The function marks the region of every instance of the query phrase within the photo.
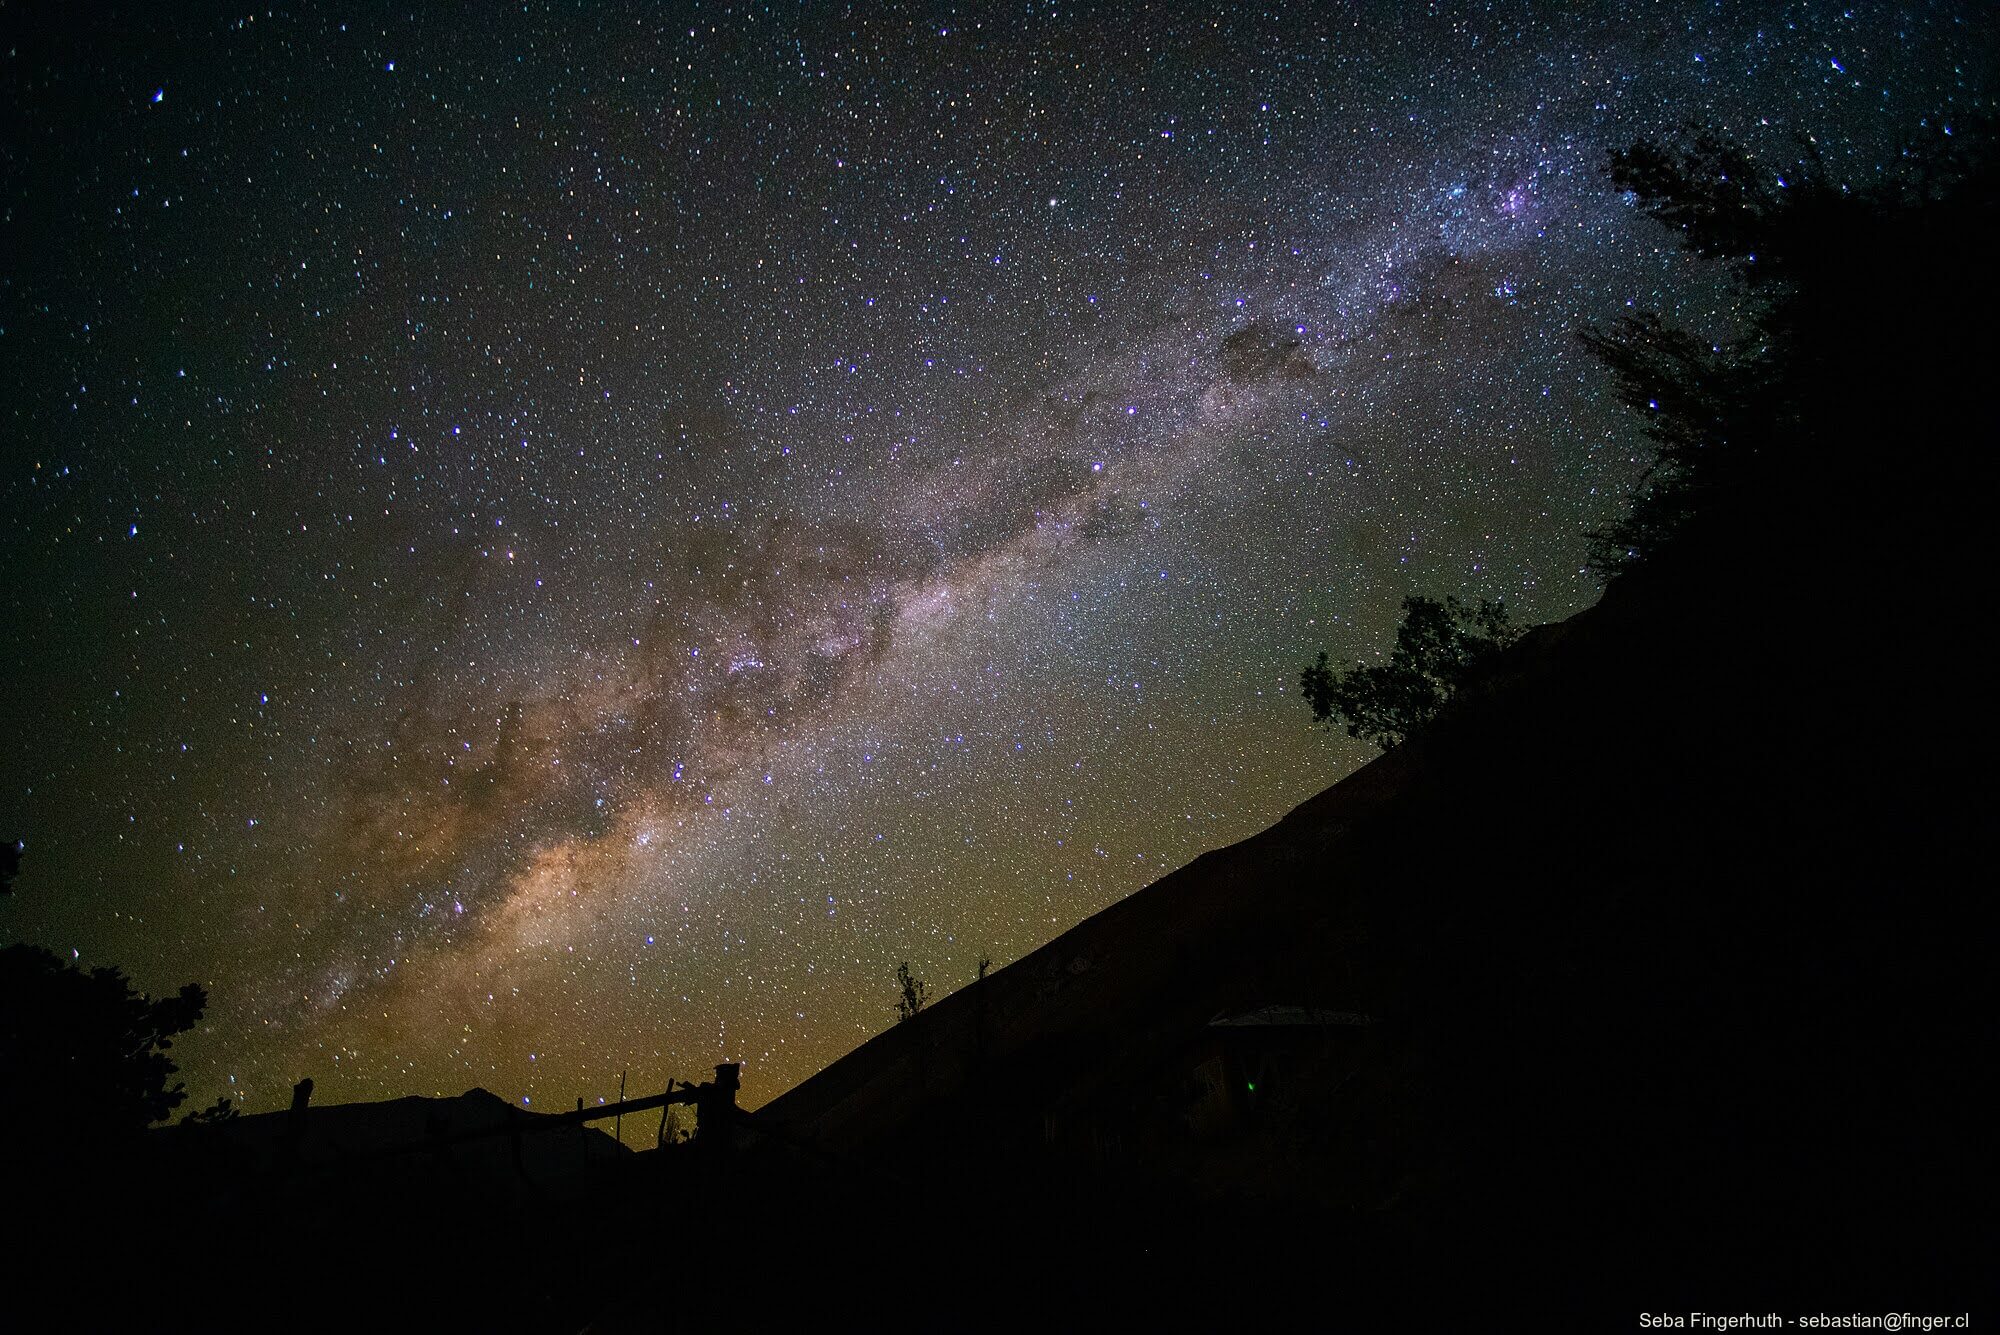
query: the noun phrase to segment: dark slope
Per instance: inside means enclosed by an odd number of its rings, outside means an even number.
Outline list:
[[[1860,551],[1843,567],[1763,551],[1763,572],[1864,597],[1872,618],[1835,644],[1827,603],[1746,593],[1734,544],[1720,535],[1666,572],[1629,576],[1595,609],[1527,636],[1455,715],[1239,844],[1207,855],[869,1043],[760,1111],[770,1123],[906,1177],[919,1215],[979,1199],[1119,1255],[1264,1269],[1271,1253],[1348,1256],[1340,1284],[1382,1281],[1385,1302],[1418,1291],[1387,1278],[1443,1268],[1596,1312],[1860,1302],[1946,1304],[1970,1280],[1979,1010],[1973,999],[1976,882],[1963,866],[1979,813],[1956,765],[1960,708],[1923,651],[1954,643],[1949,604],[1896,586]],[[1367,1015],[1375,1023],[1307,1025],[1231,1048],[1209,1021],[1263,1006]],[[1856,719],[1863,701],[1894,701],[1895,727]]]
[[[1645,335],[1622,390],[1677,456],[1638,501],[1645,553],[1596,608],[1521,643],[1453,716],[1250,840],[1198,861],[780,1098],[763,1115],[904,1181],[892,1210],[914,1261],[976,1293],[1001,1274],[1030,1275],[1044,1304],[1075,1293],[1174,1320],[1216,1300],[1235,1321],[1274,1316],[1301,1298],[1323,1319],[1406,1328],[1418,1308],[1453,1308],[1460,1327],[1631,1328],[1639,1312],[1969,1311],[1983,1293],[1990,1058],[1989,656],[1983,638],[1999,415],[1990,389],[2000,196],[1990,159],[1966,160],[1934,190],[1805,189],[1756,204],[1704,164],[1647,189],[1691,248],[1740,257],[1752,343],[1731,351]]]

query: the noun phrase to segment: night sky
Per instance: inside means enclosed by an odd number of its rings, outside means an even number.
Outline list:
[[[123,967],[151,991],[198,979],[212,992],[204,1030],[176,1047],[195,1103],[280,1107],[302,1075],[329,1101],[486,1089],[542,1108],[745,1060],[745,1101],[761,1103],[892,1023],[898,960],[944,994],[1201,853],[1259,830],[1371,753],[1310,729],[1292,682],[1314,649],[1349,658],[1386,648],[1405,592],[1505,597],[1521,623],[1564,617],[1597,597],[1580,533],[1616,512],[1648,450],[1572,331],[1637,307],[1726,333],[1726,287],[1607,186],[1606,150],[1700,121],[1786,166],[1810,135],[1834,178],[1861,184],[1895,168],[1898,147],[1990,106],[1994,41],[1985,5],[1296,5],[1203,7],[550,5],[139,8],[83,28],[75,5],[7,19],[0,231],[7,690],[0,832],[28,842],[0,936]]]

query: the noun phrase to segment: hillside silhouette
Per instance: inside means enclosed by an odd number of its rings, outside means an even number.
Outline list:
[[[1367,1304],[1416,1300],[1430,1265],[1450,1267],[1477,1290],[1574,1303],[1574,1310],[1759,1310],[1789,1302],[1896,1303],[1895,1294],[1964,1295],[1973,1270],[1974,1054],[1980,1050],[1969,863],[1974,801],[1955,776],[1891,740],[1835,724],[1868,691],[1902,696],[1915,733],[1944,728],[1950,704],[1922,700],[1923,666],[1877,653],[1829,654],[1810,677],[1796,672],[1797,648],[1820,630],[1817,608],[1743,601],[1739,590],[1667,575],[1617,584],[1597,608],[1524,637],[1463,707],[1247,841],[1207,855],[869,1043],[761,1110],[763,1120],[929,1184],[936,1214],[958,1199],[1013,1200],[1026,1217],[1065,1220],[1138,1283],[1189,1267],[1309,1269]]]
[[[1701,139],[1683,152],[1643,145],[1614,159],[1612,177],[1699,254],[1734,266],[1747,328],[1733,343],[1709,342],[1646,316],[1588,336],[1660,451],[1628,513],[1597,539],[1608,592],[1598,606],[1480,658],[1398,746],[1256,837],[1202,858],[869,1044],[762,1110],[767,1121],[929,1182],[938,1198],[1027,1200],[1144,1295],[1193,1269],[1256,1276],[1278,1289],[1342,1295],[1329,1310],[1398,1312],[1441,1302],[1491,1325],[1511,1320],[1495,1295],[1600,1321],[1631,1312],[1968,1303],[1975,1277],[1976,895],[1978,786],[1967,779],[1983,712],[1955,687],[1977,639],[1966,615],[1997,421],[1981,372],[1992,352],[1994,181],[1990,159],[1945,148],[1909,178],[1864,191],[1763,167],[1732,149]]]

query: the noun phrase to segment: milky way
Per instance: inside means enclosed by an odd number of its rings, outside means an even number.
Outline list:
[[[1724,287],[1607,186],[1606,150],[1700,121],[1785,167],[1809,152],[1854,183],[1895,169],[1898,147],[1988,105],[1994,37],[1978,6],[1302,6],[1126,9],[549,6],[148,15],[8,39],[4,211],[9,762],[0,825],[28,840],[26,868],[0,929],[166,988],[195,977],[213,993],[208,1025],[179,1049],[194,1097],[273,1107],[307,1074],[333,1099],[485,1088],[541,1107],[746,1060],[746,1096],[765,1100],[892,1022],[898,960],[944,993],[1210,848],[1251,833],[1366,758],[1355,744],[1311,732],[1287,685],[1310,652],[1374,653],[1406,591],[1506,597],[1522,621],[1562,617],[1596,597],[1580,533],[1614,513],[1646,454],[1573,332],[1638,307],[1721,332],[1734,320]]]

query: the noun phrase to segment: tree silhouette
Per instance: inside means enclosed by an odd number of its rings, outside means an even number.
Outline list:
[[[1301,673],[1300,686],[1315,723],[1330,727],[1341,723],[1350,736],[1374,743],[1386,751],[1422,729],[1449,704],[1472,674],[1497,651],[1516,638],[1502,601],[1484,599],[1471,607],[1452,596],[1441,601],[1419,596],[1405,598],[1396,646],[1387,662],[1335,668],[1324,650]]]
[[[1991,236],[2000,233],[2000,179],[1986,126],[1972,133],[1941,127],[1936,141],[1904,151],[1905,171],[1858,188],[1836,182],[1808,143],[1793,162],[1762,161],[1740,146],[1700,132],[1679,147],[1644,141],[1610,156],[1610,180],[1695,255],[1727,266],[1737,291],[1741,333],[1706,339],[1646,311],[1578,335],[1610,373],[1621,400],[1641,416],[1655,455],[1621,517],[1589,536],[1592,567],[1614,580],[1667,549],[1718,569],[1810,563],[1842,525],[1895,526],[1904,540],[1942,550],[1984,525],[1963,510],[1987,491],[1975,445],[1991,438],[1994,421],[1986,384],[1991,339],[1964,324],[1996,287]],[[1412,597],[1388,662],[1337,668],[1323,651],[1301,674],[1300,686],[1315,721],[1389,749],[1434,720],[1485,658],[1513,637],[1501,606]],[[1896,451],[1918,411],[1941,438]]]
[[[1644,141],[1611,156],[1610,179],[1695,255],[1729,265],[1745,332],[1728,340],[1705,339],[1645,312],[1579,335],[1610,372],[1622,402],[1640,414],[1657,453],[1623,516],[1590,536],[1592,564],[1613,578],[1701,526],[1750,534],[1767,551],[1791,542],[1789,519],[1858,494],[1881,497],[1856,481],[1882,471],[1882,447],[1911,420],[1910,386],[1923,383],[1959,394],[1980,382],[1980,340],[1959,324],[1969,307],[1960,294],[1992,289],[1991,241],[1999,197],[1992,158],[1975,133],[1906,149],[1902,174],[1857,189],[1834,181],[1810,144],[1790,164],[1764,160],[1706,133],[1677,148]],[[1897,459],[1912,487],[1952,487],[1944,448]],[[1922,406],[1946,422],[1963,410],[1931,401]]]
[[[896,975],[901,995],[896,1007],[898,1023],[912,1019],[924,1008],[928,1000],[928,988],[925,982],[912,976],[909,965],[905,960],[896,966]]]
[[[174,996],[155,1000],[134,991],[125,975],[113,966],[82,970],[33,945],[13,945],[0,950],[0,1134],[11,1144],[48,1143],[51,1138],[84,1146],[132,1135],[165,1118],[186,1099],[183,1085],[168,1083],[178,1068],[168,1053],[174,1037],[192,1028],[201,1018],[207,998],[200,985],[188,983]]]

